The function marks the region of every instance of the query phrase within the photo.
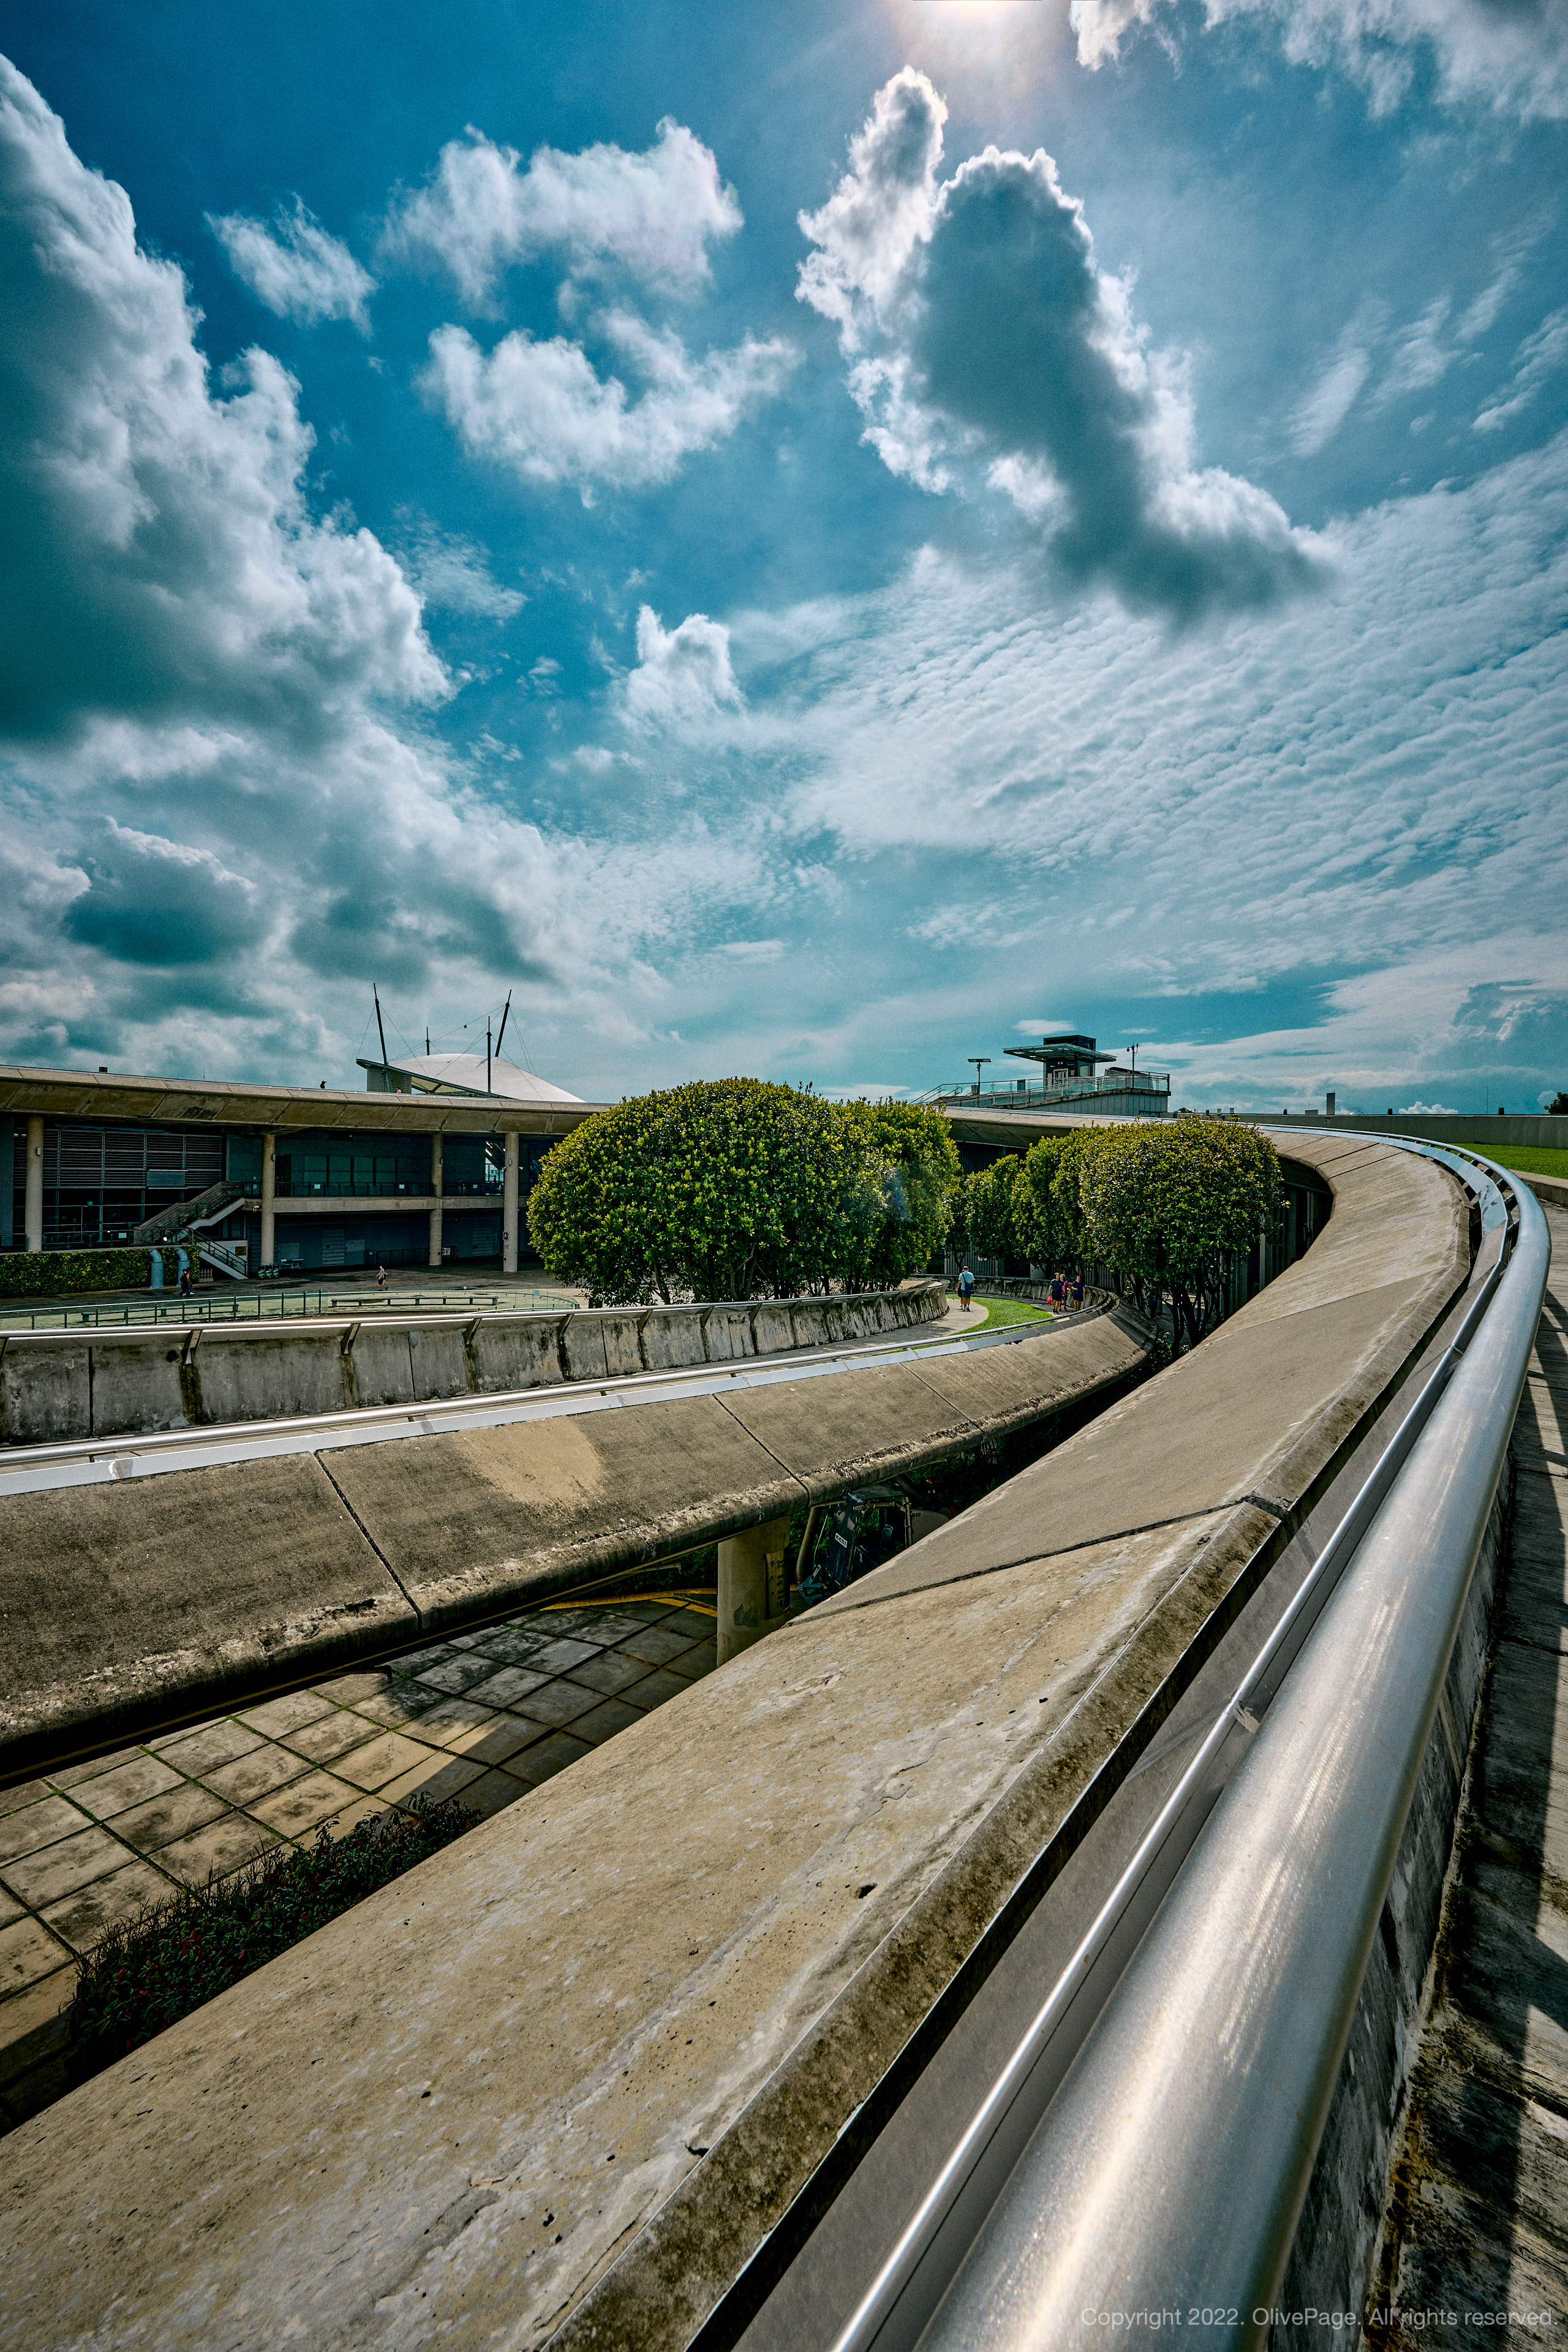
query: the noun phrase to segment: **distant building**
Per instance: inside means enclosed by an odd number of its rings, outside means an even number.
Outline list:
[[[0,1066],[0,1248],[121,1246],[173,1238],[213,1246],[213,1263],[253,1273],[265,1265],[310,1273],[360,1265],[495,1262],[507,1271],[530,1254],[525,1202],[546,1151],[595,1108],[546,1080],[493,1059],[487,1096],[483,1054],[368,1065],[365,1093]]]
[[[1113,1118],[1166,1115],[1169,1108],[1170,1073],[1119,1065],[1116,1054],[1100,1051],[1094,1037],[1077,1033],[1060,1033],[1044,1036],[1040,1044],[1005,1047],[1004,1057],[1023,1059],[1040,1065],[1038,1078],[997,1079],[983,1084],[978,1069],[974,1081],[936,1087],[920,1098],[958,1108],[978,1105],[990,1109],[1059,1109]]]

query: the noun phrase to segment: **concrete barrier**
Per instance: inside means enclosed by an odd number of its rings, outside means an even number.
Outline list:
[[[711,1361],[730,1361],[940,1320],[946,1301],[940,1283],[925,1281],[864,1297],[584,1310],[565,1315],[388,1316],[384,1312],[298,1324],[170,1325],[129,1329],[0,1334],[0,1444],[34,1444],[175,1427],[284,1417],[609,1378]]]
[[[83,1484],[79,1471],[0,1496],[0,1780],[70,1752],[161,1729],[223,1706],[248,1675],[256,1695],[286,1680],[313,1680],[363,1656],[370,1630],[384,1648],[499,1616],[599,1573],[671,1557],[868,1479],[928,1464],[1093,1404],[1142,1371],[1150,1335],[1126,1316],[1047,1332],[1032,1344],[957,1356],[938,1367],[868,1360],[814,1379],[689,1397],[578,1401],[583,1410],[359,1444],[351,1436],[298,1436],[298,1455],[317,1461],[321,1475],[281,1505],[247,1445],[237,1459],[197,1469],[127,1456],[125,1480]],[[236,1546],[243,1548],[247,1638],[240,1642],[226,1596],[204,1613],[201,1589],[227,1596]],[[343,1592],[340,1570],[366,1554],[383,1573],[376,1607]],[[379,1332],[378,1381],[392,1384],[398,1333]],[[197,1541],[176,1496],[201,1496]]]
[[[811,1611],[5,2139],[13,2220],[3,2341],[22,2346],[153,2336],[162,2347],[388,2347],[409,2340],[669,2351],[684,2347],[860,2114],[1018,1889],[1058,1869],[1405,1376],[1468,1273],[1468,1205],[1451,1176],[1377,1143],[1328,1134],[1294,1147],[1334,1192],[1334,1216],[1310,1251],[1193,1355],[1127,1395],[1005,1486],[833,1602]],[[640,1465],[678,1514],[680,1459],[714,1452],[749,1525],[777,1515],[788,1488],[823,1488],[858,1464],[1022,1411],[1041,1374],[1130,1344],[1124,1309],[1018,1344],[700,1401],[729,1416],[728,1431],[682,1403]],[[456,1604],[470,1572],[499,1591],[520,1521],[563,1564],[593,1550],[564,1499],[571,1483],[628,1513],[638,1412],[533,1424],[525,1444],[479,1448],[454,1486],[459,1439],[416,1441],[332,1458],[356,1521],[424,1612]],[[428,1557],[431,1492],[447,1534]]]

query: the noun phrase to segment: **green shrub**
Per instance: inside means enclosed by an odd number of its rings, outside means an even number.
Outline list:
[[[833,1271],[853,1290],[891,1287],[925,1268],[947,1234],[963,1175],[949,1122],[939,1108],[889,1101],[875,1105],[858,1100],[842,1106],[841,1115],[856,1133],[861,1153],[860,1181],[851,1195],[857,1212],[847,1218]]]
[[[280,1844],[231,1876],[176,1893],[111,1929],[81,1962],[67,2020],[79,2059],[88,2065],[105,2065],[139,2046],[476,1824],[479,1813],[454,1800],[434,1805],[416,1796],[407,1809],[358,1823],[344,1838],[334,1840],[323,1825],[310,1851]]]
[[[1233,1257],[1253,1247],[1275,1214],[1280,1194],[1279,1163],[1271,1143],[1249,1125],[1193,1114],[1079,1131],[1058,1170],[1075,1172],[1085,1255],[1128,1276],[1154,1308],[1163,1295],[1171,1300],[1177,1348],[1194,1345],[1219,1318]]]
[[[926,1262],[946,1227],[948,1205],[959,1179],[956,1155],[940,1114],[890,1105],[836,1105],[787,1087],[734,1077],[690,1084],[630,1099],[586,1120],[549,1152],[528,1202],[529,1228],[549,1271],[559,1279],[585,1284],[593,1304],[791,1296],[837,1278],[854,1286],[897,1280]]]
[[[0,1297],[58,1296],[96,1290],[150,1286],[152,1251],[143,1249],[9,1252],[0,1255]],[[177,1279],[177,1254],[172,1249],[163,1251],[165,1281],[171,1285]]]
[[[1016,1170],[1012,1187],[1012,1224],[1018,1245],[1017,1255],[1049,1274],[1075,1264],[1079,1256],[1074,1223],[1056,1189],[1056,1179],[1068,1144],[1068,1137],[1046,1137],[1034,1143]]]
[[[1020,1171],[1020,1162],[1012,1156],[998,1160],[969,1175],[964,1183],[964,1223],[968,1246],[982,1257],[1003,1262],[1024,1255],[1014,1224],[1014,1187]]]

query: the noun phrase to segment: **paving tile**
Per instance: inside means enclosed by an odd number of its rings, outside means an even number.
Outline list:
[[[573,1670],[571,1680],[604,1696],[616,1696],[626,1693],[655,1671],[644,1659],[627,1656],[617,1651],[609,1651],[597,1658],[584,1662]]]
[[[553,1639],[538,1652],[530,1663],[539,1671],[556,1675],[566,1673],[574,1665],[597,1655],[604,1645],[577,1640]]]
[[[24,1906],[0,1887],[0,1927],[10,1925],[13,1920],[24,1915]]]
[[[48,1783],[42,1780],[37,1780],[15,1786],[0,1792],[0,1820],[49,1794]]]
[[[206,1784],[234,1805],[246,1806],[296,1777],[306,1769],[303,1760],[288,1749],[269,1743],[255,1748],[232,1762],[203,1775]]]
[[[459,1696],[472,1685],[483,1680],[493,1672],[492,1661],[483,1656],[464,1656],[446,1660],[421,1674],[416,1679],[431,1689]]]
[[[181,1782],[174,1791],[148,1801],[117,1816],[112,1824],[114,1834],[140,1852],[152,1852],[206,1825],[226,1809],[224,1799],[206,1789],[189,1782]]]
[[[573,1682],[558,1679],[547,1683],[518,1702],[510,1711],[546,1726],[558,1727],[565,1725],[600,1701],[600,1695],[586,1690]]]
[[[393,1661],[391,1671],[399,1675],[416,1676],[458,1654],[454,1643],[443,1642],[419,1650],[407,1653]]]
[[[602,1700],[587,1713],[574,1719],[571,1726],[573,1737],[599,1745],[643,1717],[640,1711],[634,1706],[614,1698]]]
[[[16,2077],[66,2047],[68,2037],[61,2012],[74,1992],[78,1974],[71,1957],[57,1945],[65,1964],[0,2002],[0,2087],[8,2095]]]
[[[540,1650],[556,1636],[552,1634],[521,1626],[509,1626],[487,1632],[478,1645],[487,1656],[504,1664],[528,1664]]]
[[[493,1708],[510,1707],[521,1698],[540,1686],[548,1677],[531,1670],[517,1666],[505,1666],[498,1673],[491,1673],[487,1680],[476,1685],[468,1694],[470,1703]]]
[[[271,1739],[301,1727],[327,1712],[331,1704],[310,1690],[283,1695],[255,1708],[245,1710],[237,1718],[244,1724]]]
[[[690,1636],[684,1633],[669,1633],[660,1624],[647,1627],[618,1645],[617,1654],[633,1655],[655,1665],[663,1665],[691,1645]]]
[[[25,1918],[0,1931],[0,2000],[23,1990],[58,1969],[72,1956],[68,1948],[35,1919]],[[0,2021],[5,2011],[0,2008]]]
[[[363,1672],[342,1675],[319,1687],[316,1694],[341,1706],[353,1706],[385,1690],[389,1675],[384,1670],[369,1670]]]
[[[229,1811],[216,1822],[159,1851],[159,1865],[195,1886],[205,1884],[210,1875],[224,1877],[279,1842],[271,1832],[242,1812]]]
[[[97,1819],[109,1820],[148,1800],[185,1785],[179,1773],[159,1758],[142,1753],[111,1771],[80,1786],[75,1793],[75,1801]]]
[[[56,1789],[68,1790],[100,1776],[131,1761],[142,1752],[139,1748],[132,1747],[76,1763],[48,1774],[47,1778]]]
[[[118,1870],[48,1906],[43,1916],[55,1933],[80,1953],[89,1950],[110,1927],[135,1916],[147,1905],[167,1899],[174,1891],[167,1878],[144,1860],[132,1860]]]
[[[394,1682],[376,1698],[356,1698],[354,1715],[362,1715],[367,1724],[381,1724],[384,1731],[398,1731],[406,1724],[415,1724],[440,1702],[438,1691],[427,1691],[421,1682]]]
[[[317,1770],[259,1800],[247,1809],[251,1816],[283,1836],[296,1839],[307,1835],[317,1824],[354,1799],[342,1781]]]
[[[462,1802],[478,1810],[487,1819],[527,1793],[525,1785],[512,1775],[499,1769],[489,1769],[460,1790]]]
[[[670,1668],[650,1669],[644,1678],[632,1685],[624,1695],[626,1703],[645,1712],[651,1710],[690,1686],[689,1679]]]
[[[416,1766],[429,1767],[435,1760],[429,1749],[397,1733],[385,1733],[373,1739],[342,1760],[338,1769],[342,1779],[363,1790],[379,1790]]]
[[[121,1865],[129,1858],[127,1848],[107,1830],[95,1826],[83,1828],[74,1834],[6,1864],[5,1878],[11,1892],[37,1910]]]
[[[581,1612],[580,1616],[563,1616],[559,1622],[560,1632],[600,1644],[615,1643],[641,1630],[647,1621],[619,1610],[605,1609]]]
[[[5,1869],[14,1857],[30,1853],[66,1838],[86,1825],[83,1813],[63,1797],[50,1796],[0,1821],[0,1869]]]
[[[409,1727],[409,1735],[428,1744],[448,1748],[489,1726],[495,1719],[494,1711],[466,1698],[446,1696],[422,1717]]]
[[[668,1601],[649,1598],[621,1602],[620,1606],[625,1614],[637,1619],[639,1623],[646,1624],[655,1622],[668,1612],[669,1605]]]
[[[716,1641],[710,1641],[688,1650],[668,1662],[670,1669],[689,1680],[699,1679],[716,1669],[717,1662]]]
[[[186,1731],[160,1746],[159,1752],[163,1759],[188,1776],[206,1780],[212,1771],[257,1748],[262,1737],[234,1718],[225,1717]]]
[[[416,1794],[435,1803],[463,1793],[468,1787],[486,1776],[485,1767],[464,1759],[442,1758],[428,1751],[422,1765],[403,1773],[396,1780],[382,1788],[377,1794],[381,1802],[405,1804]]]
[[[346,1837],[362,1821],[374,1821],[381,1818],[390,1810],[384,1794],[359,1795],[328,1820],[328,1826],[334,1838]]]
[[[713,1638],[716,1625],[716,1611],[703,1611],[684,1607],[660,1622],[664,1630],[686,1633],[689,1640],[697,1642]]]
[[[464,1650],[468,1649],[482,1642],[484,1635],[484,1628],[476,1631],[458,1633],[450,1637],[455,1647]]]
[[[564,1733],[557,1731],[534,1743],[507,1761],[501,1769],[531,1786],[539,1784],[594,1750],[589,1745]]]
[[[334,1708],[331,1713],[293,1733],[285,1734],[283,1742],[290,1750],[317,1763],[326,1763],[375,1735],[374,1727],[361,1716],[344,1709]]]
[[[458,1736],[448,1745],[446,1751],[487,1767],[499,1764],[540,1738],[542,1727],[520,1716],[500,1714],[489,1725]]]

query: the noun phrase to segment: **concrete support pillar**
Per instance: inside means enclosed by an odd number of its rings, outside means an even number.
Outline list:
[[[442,1263],[443,1235],[443,1138],[438,1133],[431,1139],[431,1190],[433,1203],[429,1216],[429,1239],[428,1264],[433,1268],[439,1268]]]
[[[514,1276],[518,1272],[520,1236],[520,1138],[515,1130],[506,1134],[503,1186],[503,1273]]]
[[[721,1541],[718,1548],[718,1661],[721,1664],[787,1621],[787,1597],[784,1580],[788,1515]]]
[[[25,1197],[25,1239],[26,1252],[40,1253],[44,1248],[43,1121],[42,1117],[32,1117],[27,1120]]]
[[[262,1140],[260,1209],[261,1226],[259,1249],[260,1264],[263,1267],[275,1265],[275,1201],[276,1195],[275,1132],[265,1132]]]

